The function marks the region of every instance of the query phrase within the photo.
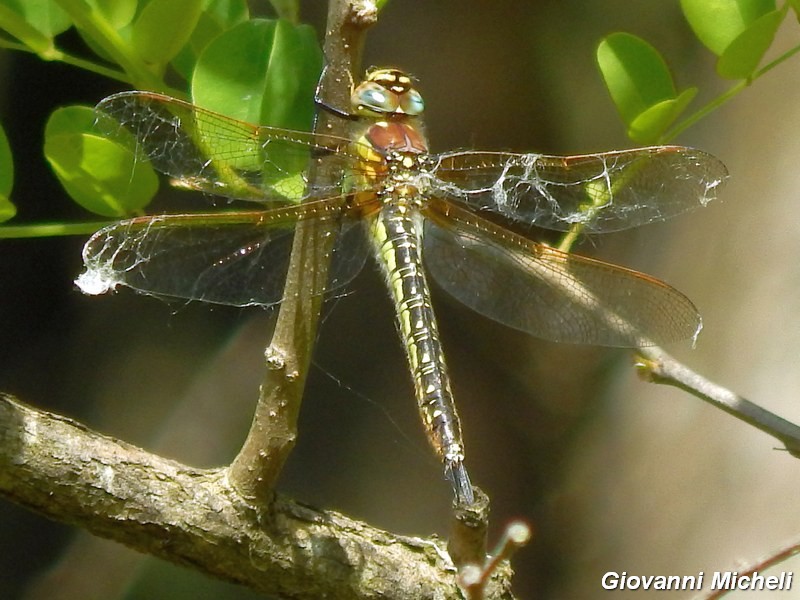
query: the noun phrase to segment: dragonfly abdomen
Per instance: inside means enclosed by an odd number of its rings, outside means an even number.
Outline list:
[[[472,489],[462,461],[464,457],[460,424],[456,411],[427,282],[422,268],[421,241],[422,222],[419,213],[409,208],[405,197],[387,202],[371,221],[371,237],[377,260],[383,272],[395,305],[397,324],[411,369],[418,406],[429,440],[444,462],[447,474],[453,483],[458,498],[468,503],[472,502]]]

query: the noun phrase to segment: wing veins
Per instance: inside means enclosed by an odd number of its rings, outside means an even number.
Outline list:
[[[666,283],[639,272],[599,260],[562,252],[514,233],[444,200],[433,199],[425,215],[439,229],[433,231],[434,245],[426,255],[435,279],[451,294],[475,310],[501,323],[553,341],[629,347],[659,344],[695,336],[699,328],[699,315],[690,300]],[[463,266],[452,267],[458,260],[453,256],[436,259],[436,241],[446,254],[457,249],[473,260],[463,259]]]

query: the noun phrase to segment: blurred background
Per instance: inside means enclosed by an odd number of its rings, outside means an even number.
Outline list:
[[[535,539],[515,557],[517,593],[524,598],[591,598],[603,593],[599,581],[606,571],[678,576],[739,568],[800,535],[800,465],[768,437],[676,389],[649,385],[635,377],[631,352],[545,343],[487,321],[435,289],[434,296],[466,437],[467,463],[475,483],[492,497],[493,538],[512,517],[531,521]],[[124,290],[109,297],[83,297],[71,283],[81,270],[81,238],[0,242],[0,389],[38,407],[73,417],[100,431],[199,467],[229,463],[248,430],[274,311],[165,303]],[[434,150],[475,148],[571,154],[630,147],[597,71],[593,52],[603,35],[622,30],[644,37],[667,57],[681,87],[702,86],[698,107],[728,87],[713,72],[713,56],[694,39],[675,2],[515,0],[419,3],[394,0],[368,36],[363,66],[398,66],[415,74],[427,102],[428,133]],[[693,298],[706,325],[694,350],[686,342],[667,349],[695,370],[792,421],[800,422],[800,261],[800,191],[800,58],[773,71],[676,141],[714,153],[727,164],[732,177],[719,202],[666,223],[592,240],[581,249],[662,278]],[[343,294],[327,303],[302,412],[299,442],[283,475],[279,491],[304,502],[340,511],[398,534],[446,535],[451,493],[423,436],[388,298],[376,269],[370,265]],[[11,599],[255,598],[247,591],[135,553],[3,502],[0,514],[0,597]],[[0,54],[0,117],[14,149],[18,222],[85,218],[60,188],[41,154],[43,126],[53,108],[72,103],[91,104],[121,88],[72,68],[5,51]],[[773,57],[797,43],[797,25],[780,32]],[[323,32],[324,7],[309,4],[305,18]],[[778,598],[778,594],[741,592],[729,598]],[[689,598],[692,592],[659,592],[659,598]],[[650,597],[639,592],[614,592],[614,597]],[[797,558],[777,570],[797,570]]]

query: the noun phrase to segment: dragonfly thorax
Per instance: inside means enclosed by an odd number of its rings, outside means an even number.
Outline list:
[[[420,153],[403,151],[392,151],[386,155],[385,160],[387,173],[384,179],[380,195],[384,197],[403,197],[411,199],[418,204],[424,201],[425,192],[430,188],[429,180],[431,176],[431,169],[434,162],[429,155]]]
[[[361,159],[359,172],[363,183],[380,189],[380,195],[393,195],[400,186],[427,189],[428,174],[431,170],[431,159],[428,153],[427,141],[418,128],[410,122],[398,121],[378,121],[370,125],[355,144],[355,151]]]

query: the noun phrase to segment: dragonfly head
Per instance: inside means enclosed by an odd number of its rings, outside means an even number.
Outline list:
[[[424,102],[418,91],[413,87],[411,78],[405,73],[396,69],[378,69],[368,72],[365,80],[354,88],[351,97],[351,105],[356,115],[371,117],[386,117],[402,115],[411,116],[418,116],[424,111]]]

